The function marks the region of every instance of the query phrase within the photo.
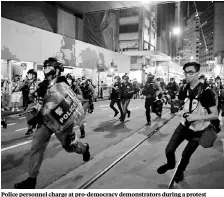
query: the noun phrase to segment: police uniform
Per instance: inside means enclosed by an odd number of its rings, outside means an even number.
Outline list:
[[[44,66],[54,67],[54,70],[52,70],[45,75],[50,76],[50,72],[53,80],[45,80],[39,84],[39,88],[37,90],[38,101],[42,106],[39,113],[37,115],[34,120],[38,120],[39,126],[35,132],[32,142],[30,154],[29,169],[29,178],[19,183],[15,184],[14,188],[21,189],[31,189],[35,188],[36,184],[36,177],[38,176],[40,167],[42,162],[45,151],[51,136],[54,132],[55,135],[61,143],[63,148],[68,152],[75,152],[79,154],[83,154],[83,160],[86,161],[90,160],[89,145],[81,143],[77,137],[73,129],[75,123],[81,124],[84,116],[84,112],[81,104],[79,100],[74,96],[74,92],[70,89],[66,79],[62,76],[56,77],[56,71],[58,71],[60,66],[55,58],[50,58],[44,62]]]
[[[126,117],[126,113],[128,113],[128,118],[130,117],[130,113],[132,113],[128,110],[128,106],[130,102],[130,100],[132,97],[134,93],[134,90],[132,84],[130,82],[126,81],[126,82],[121,83],[121,104],[123,109],[123,113],[121,119],[122,123],[124,121]]]
[[[114,116],[116,116],[118,114],[118,110],[114,107],[115,102],[116,103],[120,111],[121,118],[122,116],[123,112],[122,110],[120,96],[121,83],[119,82],[115,82],[112,88],[112,89],[110,97],[111,98],[110,107],[111,108],[114,110],[115,114]]]

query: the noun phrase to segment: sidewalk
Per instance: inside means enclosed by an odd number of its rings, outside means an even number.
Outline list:
[[[158,132],[136,149],[128,156],[89,187],[89,189],[166,189],[175,170],[169,170],[165,175],[160,175],[156,172],[157,168],[165,162],[165,148],[174,130],[179,122],[179,117],[175,117],[164,127]],[[207,149],[200,147],[198,149],[192,157],[185,174],[185,180],[176,186],[174,188],[189,189],[224,189],[224,157],[221,139],[224,138],[224,133],[222,129],[215,143],[214,147]],[[63,177],[51,184],[46,188],[63,189],[71,189],[78,188],[87,181],[99,172],[107,167],[140,141],[145,138],[148,133],[152,130],[147,127],[127,138],[115,146],[113,146],[97,155],[90,161],[69,173]],[[186,144],[186,141],[176,150],[176,159],[179,161],[182,152]],[[164,119],[168,119],[171,115],[167,115]],[[159,126],[156,122],[152,127]]]

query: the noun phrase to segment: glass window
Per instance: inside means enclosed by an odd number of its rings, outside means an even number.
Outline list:
[[[129,25],[123,25],[119,27],[119,33],[125,33],[138,32],[138,24],[131,24]]]

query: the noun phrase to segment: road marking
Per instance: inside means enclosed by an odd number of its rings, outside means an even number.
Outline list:
[[[15,130],[15,131],[19,131],[24,130],[29,128],[26,127],[24,128],[23,128]]]
[[[106,104],[108,105],[100,105],[100,107],[108,107],[110,105]]]
[[[17,123],[9,123],[11,124],[7,124],[7,126],[11,126]]]
[[[100,111],[104,111],[109,109],[107,108],[103,109]]]
[[[140,107],[134,107],[136,108],[128,109],[131,111],[135,109],[138,109]]]
[[[12,114],[14,115],[10,115],[8,116],[14,118],[15,117],[19,117],[19,114]]]
[[[1,152],[14,148],[20,146],[27,144],[33,141],[31,140],[26,142],[25,142],[15,145],[5,148],[1,149]]]
[[[23,119],[27,117],[22,117],[18,119]]]
[[[16,147],[24,145],[29,143],[33,141],[31,140],[18,144],[11,146],[1,149],[1,152],[14,148],[16,148]],[[28,128],[22,128],[20,129],[14,131],[17,131],[26,129]],[[79,126],[74,126],[76,127],[72,127],[76,129],[77,128],[79,128]],[[84,124],[85,125],[87,125],[86,121]],[[52,134],[53,137],[55,134]]]

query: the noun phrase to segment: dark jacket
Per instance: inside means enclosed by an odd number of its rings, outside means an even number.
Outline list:
[[[156,97],[156,92],[159,91],[160,88],[154,83],[147,81],[143,89],[142,94],[146,96],[146,98],[155,97]]]
[[[124,82],[126,83],[121,83],[121,98],[124,99],[131,99],[133,95],[135,92],[133,86],[130,82]]]
[[[119,82],[115,82],[112,88],[111,95],[110,94],[111,99],[116,99],[120,98],[121,87],[121,83]],[[119,89],[114,89],[117,88]]]

